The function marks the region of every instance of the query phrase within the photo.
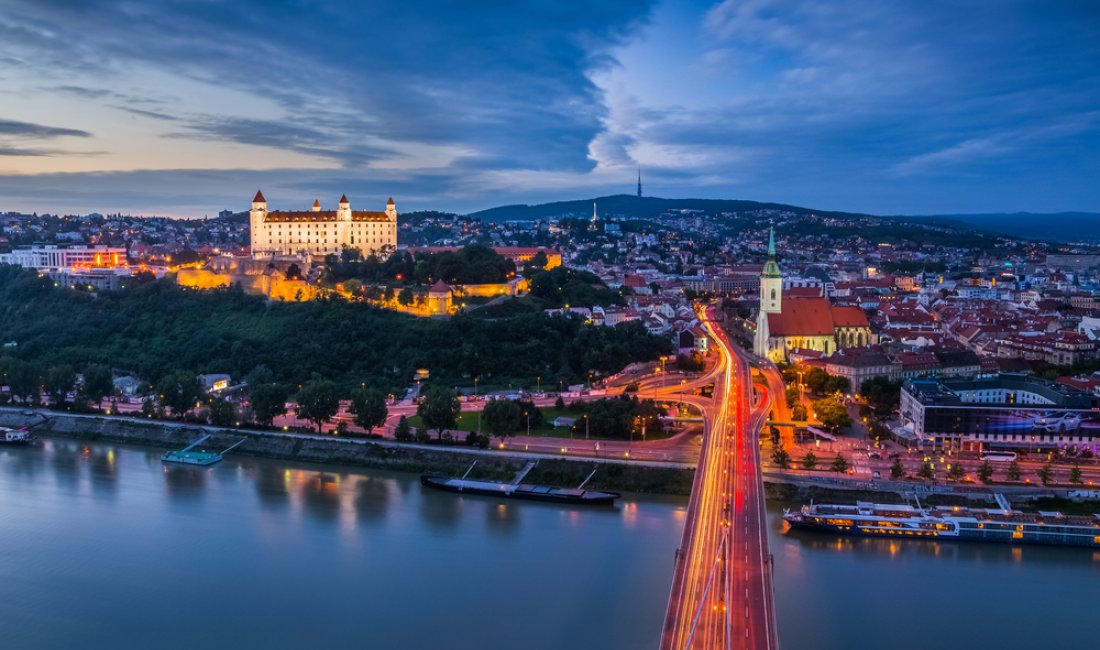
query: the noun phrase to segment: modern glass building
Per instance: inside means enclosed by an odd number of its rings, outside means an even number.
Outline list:
[[[1055,383],[1022,375],[1002,374],[991,378],[966,380],[909,380],[903,386],[900,409],[903,421],[918,440],[941,446],[946,444],[966,448],[1032,450],[1063,448],[1089,449],[1096,453],[1100,437],[1100,400],[1086,393]]]

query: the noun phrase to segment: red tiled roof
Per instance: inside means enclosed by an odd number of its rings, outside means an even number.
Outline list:
[[[338,221],[338,211],[331,210],[325,211],[313,211],[278,211],[268,212],[264,222],[333,222]],[[385,212],[375,211],[354,211],[351,215],[351,221],[368,222],[386,222],[388,218]]]
[[[266,203],[266,199],[262,193],[262,191],[258,190],[253,200],[253,202],[259,202]]]
[[[319,208],[320,206],[319,200],[315,200],[313,206]]]
[[[643,277],[636,275],[628,275],[624,277],[623,285],[632,288],[640,288],[646,286],[646,282]]]
[[[783,299],[814,298],[818,298],[822,297],[822,289],[819,287],[792,287],[783,291]]]
[[[869,323],[864,311],[858,307],[846,306],[834,306],[832,309],[832,319],[835,327],[869,327]]]
[[[346,194],[342,194],[342,195],[339,202],[341,204],[345,204],[349,203],[348,198],[347,200]]]
[[[834,335],[834,329],[831,306],[827,300],[820,298],[803,298],[786,301],[782,303],[782,312],[777,314],[773,313],[767,315],[769,335],[775,337],[829,335]]]
[[[432,285],[429,290],[430,293],[442,293],[451,291],[451,287],[441,279]]]
[[[394,198],[390,197],[387,202],[387,205],[393,205],[395,204],[393,199]]]

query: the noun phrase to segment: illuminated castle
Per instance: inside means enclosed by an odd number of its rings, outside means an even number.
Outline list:
[[[346,195],[341,197],[337,210],[322,210],[319,202],[315,201],[310,211],[267,211],[267,203],[262,193],[258,191],[253,199],[250,212],[251,248],[253,257],[284,255],[306,254],[323,257],[328,254],[339,254],[344,247],[358,249],[364,257],[388,247],[391,251],[397,245],[397,216],[394,200],[390,198],[384,211],[352,211]]]

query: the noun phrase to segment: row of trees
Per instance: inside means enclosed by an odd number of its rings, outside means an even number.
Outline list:
[[[79,375],[72,365],[64,363],[49,366],[45,366],[34,360],[26,360],[4,355],[0,360],[0,378],[9,389],[11,399],[27,405],[38,406],[44,393],[48,395],[51,405],[55,407],[71,404],[78,406],[92,405],[98,408],[104,398],[114,394],[113,376],[109,366],[95,363],[85,365]]]
[[[410,285],[425,286],[441,279],[450,284],[481,284],[506,282],[515,275],[516,268],[513,262],[495,252],[492,248],[482,245],[472,245],[453,251],[445,251],[434,253],[420,252],[413,255],[406,251],[387,251],[372,254],[365,259],[357,248],[346,248],[338,255],[333,254],[326,257],[322,280],[330,284],[353,281],[363,284],[375,284],[403,286]],[[544,255],[542,265],[546,266]]]

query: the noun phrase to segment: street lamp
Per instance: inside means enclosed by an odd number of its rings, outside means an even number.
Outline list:
[[[527,430],[527,435],[529,438],[530,434],[530,416],[529,412],[525,410],[524,413],[525,418],[526,416]]]
[[[584,414],[582,417],[585,422],[586,440],[589,440],[590,435],[589,422],[589,418],[587,414]]]
[[[537,394],[541,394],[541,376],[537,376]]]

